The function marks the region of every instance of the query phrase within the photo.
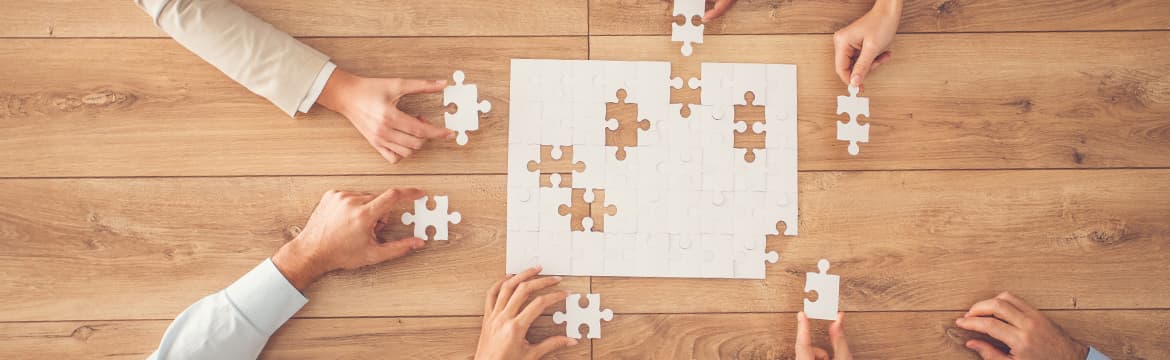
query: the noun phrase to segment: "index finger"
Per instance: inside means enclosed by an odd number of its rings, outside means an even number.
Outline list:
[[[702,19],[704,23],[715,19],[719,17],[729,9],[734,0],[716,0],[711,10],[708,10],[704,15]]]
[[[448,80],[434,80],[412,79],[403,79],[401,83],[401,89],[405,95],[406,94],[435,93],[443,90],[448,84]]]
[[[804,312],[798,312],[797,315],[798,324],[796,336],[795,349],[797,359],[804,359],[812,353],[811,339],[809,327],[809,321]]]
[[[1005,300],[997,298],[993,298],[974,303],[965,316],[993,316],[1017,327],[1021,327],[1024,317],[1022,313],[1016,306]]]
[[[851,83],[849,79],[851,74],[852,58],[856,51],[848,42],[844,37],[836,36],[834,38],[834,56],[835,64],[834,68],[841,81],[847,84]]]
[[[366,204],[366,207],[379,219],[383,218],[392,211],[396,203],[405,200],[410,201],[418,199],[424,195],[422,190],[415,188],[391,188],[381,194]]]

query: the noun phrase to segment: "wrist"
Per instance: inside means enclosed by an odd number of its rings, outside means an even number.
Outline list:
[[[871,10],[871,11],[886,17],[892,17],[896,19],[900,19],[903,5],[903,0],[876,0]]]
[[[317,103],[333,111],[345,115],[348,109],[348,100],[352,98],[352,92],[360,78],[338,67],[331,74],[318,98]]]
[[[316,256],[302,246],[300,241],[295,239],[282,246],[271,258],[273,263],[282,274],[295,288],[303,293],[312,283],[330,270],[315,260]]]

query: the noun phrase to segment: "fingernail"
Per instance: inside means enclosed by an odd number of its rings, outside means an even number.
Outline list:
[[[568,346],[573,346],[578,344],[579,342],[578,340],[570,338],[568,342]]]
[[[955,321],[956,324],[959,324],[965,319],[961,317],[962,318],[957,318]]]
[[[853,75],[851,78],[851,85],[856,87],[861,85],[861,79],[860,75]]]
[[[562,278],[561,276],[555,276],[553,277],[554,281],[559,282],[563,279]]]

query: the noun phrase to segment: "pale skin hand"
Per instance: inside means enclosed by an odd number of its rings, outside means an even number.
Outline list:
[[[843,321],[844,313],[838,313],[837,318],[830,326],[829,330],[830,340],[833,351],[833,357],[830,358],[828,352],[822,348],[816,347],[811,344],[811,340],[809,320],[804,312],[797,313],[798,326],[795,347],[795,360],[852,360],[852,356],[847,343],[843,327]]]
[[[313,212],[304,228],[295,239],[285,244],[272,256],[272,262],[297,289],[303,292],[309,285],[330,271],[355,268],[372,265],[399,258],[425,246],[425,242],[417,237],[410,237],[392,241],[380,242],[376,233],[393,220],[388,218],[397,203],[415,200],[424,194],[420,189],[406,188],[402,189],[390,189],[379,195],[346,191],[329,191],[325,193]]]
[[[448,129],[430,124],[426,120],[409,115],[398,109],[397,105],[405,95],[440,92],[447,84],[447,80],[428,80],[385,78],[368,78],[356,76],[338,67],[329,78],[317,102],[327,108],[344,115],[383,158],[395,164],[421,148],[429,139],[451,138],[455,136],[454,132]]]
[[[834,35],[835,70],[841,81],[849,85],[860,87],[869,73],[891,58],[890,49],[899,24],[902,10],[902,0],[877,0],[871,10],[848,26],[837,31]]]
[[[1088,347],[1075,341],[1032,306],[1010,293],[1004,292],[993,298],[976,303],[962,318],[956,319],[956,324],[961,328],[986,334],[1005,344],[1011,349],[1009,354],[1004,353],[986,341],[971,339],[965,345],[975,351],[985,360],[1001,360],[1012,359],[1021,360],[1042,359],[1065,360],[1082,360],[1087,357]]]
[[[524,271],[514,276],[501,279],[486,293],[483,322],[475,359],[480,360],[511,359],[538,359],[559,348],[576,345],[579,341],[563,336],[555,336],[546,339],[537,344],[530,344],[525,337],[527,332],[533,323],[547,307],[564,301],[568,294],[563,291],[546,294],[535,298],[531,302],[527,301],[535,292],[557,285],[561,281],[561,277],[534,278],[542,270],[539,266]]]

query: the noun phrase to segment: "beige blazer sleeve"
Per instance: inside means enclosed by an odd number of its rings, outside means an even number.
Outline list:
[[[230,0],[135,0],[136,4],[151,16],[157,26],[185,47],[251,91],[269,100],[291,117],[296,114],[298,107],[310,92],[318,75],[328,61],[328,57],[244,10]]]

